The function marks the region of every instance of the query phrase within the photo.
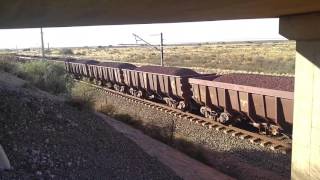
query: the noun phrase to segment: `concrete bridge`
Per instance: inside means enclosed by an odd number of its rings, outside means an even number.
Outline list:
[[[221,20],[252,18],[257,18],[280,17],[280,34],[291,40],[297,40],[296,59],[296,68],[294,118],[293,141],[292,168],[292,179],[318,179],[320,175],[320,64],[320,0],[314,0],[204,0],[200,1],[196,0],[141,0],[137,1],[131,0],[30,0],[2,0],[0,3],[0,28],[19,28],[42,27],[97,25],[125,24],[179,22],[194,21]]]

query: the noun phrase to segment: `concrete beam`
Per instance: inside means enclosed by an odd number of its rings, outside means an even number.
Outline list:
[[[320,175],[320,95],[320,50],[319,27],[320,18],[319,14],[311,14],[309,15],[286,17],[280,19],[280,32],[288,38],[293,40],[297,40],[296,55],[295,85],[294,106],[293,140],[291,177],[296,180],[305,179],[319,179]]]
[[[285,16],[280,18],[280,34],[289,39],[296,40],[320,40],[320,12],[315,13],[301,15]]]
[[[320,41],[297,41],[296,64],[295,84],[294,109],[293,141],[292,160],[292,179],[311,179],[309,180],[320,178],[320,100]]]
[[[222,20],[252,18],[266,18],[320,11],[320,4],[319,0],[222,0],[150,0],[141,0],[137,1],[131,0],[0,0],[0,28],[18,28],[41,27],[72,26],[101,25],[124,24],[159,23],[197,21]]]

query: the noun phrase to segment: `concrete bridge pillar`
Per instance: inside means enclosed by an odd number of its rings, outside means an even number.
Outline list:
[[[313,179],[320,179],[320,13],[313,13],[311,14],[298,15],[282,17],[280,19],[280,34],[291,40],[296,40],[296,47],[295,82],[294,105],[293,145],[292,152],[291,178],[296,180]]]

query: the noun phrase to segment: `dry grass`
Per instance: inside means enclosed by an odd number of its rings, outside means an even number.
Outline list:
[[[71,90],[70,93],[69,97],[66,99],[66,103],[78,109],[79,110],[91,110],[95,109],[95,89],[92,87],[86,84],[78,83],[74,83],[74,85]]]
[[[186,46],[169,46],[165,47],[165,66],[174,66],[191,67],[203,72],[230,72],[237,71],[273,74],[291,75],[294,74],[295,42],[290,41],[268,42],[249,42],[227,43],[202,44]],[[160,54],[153,49],[146,47],[131,47],[125,48],[103,47],[100,46],[95,48],[86,47],[84,48],[72,48],[75,57],[91,58],[103,60],[109,60],[134,63],[139,64],[159,64]],[[51,49],[51,55],[61,55],[61,49]],[[29,51],[29,53],[34,53],[39,51]]]

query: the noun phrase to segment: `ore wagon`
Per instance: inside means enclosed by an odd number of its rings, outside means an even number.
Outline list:
[[[65,63],[66,69],[69,69],[72,74],[77,78],[87,78],[91,79],[94,77],[90,76],[92,69],[89,68],[88,65],[92,65],[97,64],[100,62],[93,60],[77,60],[73,59],[71,60],[67,60]]]
[[[94,78],[98,84],[105,85],[110,88],[113,87],[115,90],[123,92],[125,89],[124,79],[122,69],[127,69],[131,70],[136,68],[136,66],[128,63],[108,62],[101,62],[101,63],[93,65],[88,65],[90,70],[90,76]]]
[[[291,132],[293,121],[293,92],[294,78],[288,77],[265,76],[259,75],[235,74],[229,74],[231,75],[215,76],[208,76],[197,78],[190,78],[188,82],[192,85],[193,100],[201,105],[200,112],[206,117],[225,123],[235,121],[246,121],[265,133],[278,134],[280,131]]]
[[[174,108],[185,109],[188,104],[187,103],[191,96],[190,87],[188,83],[188,78],[193,77],[199,76],[199,74],[192,70],[184,68],[169,67],[153,66],[142,66],[134,70],[124,70],[124,82],[126,86],[130,87],[130,93],[135,96],[153,98],[164,100],[168,105],[174,107]]]
[[[71,58],[67,58],[66,60],[65,58],[64,65],[65,63],[65,68],[66,72],[73,74],[75,74],[75,70],[71,64],[71,62],[73,62],[77,59]]]

